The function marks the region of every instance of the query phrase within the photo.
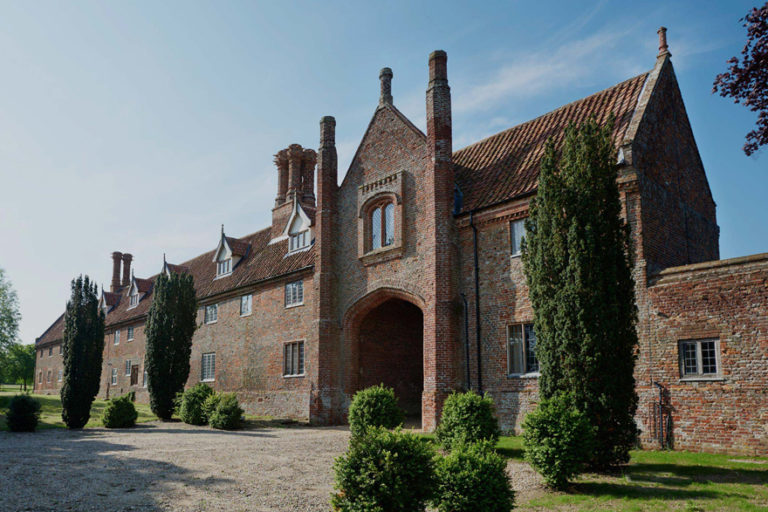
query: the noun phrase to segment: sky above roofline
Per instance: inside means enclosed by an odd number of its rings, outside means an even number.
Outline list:
[[[424,131],[428,54],[437,48],[446,50],[453,101],[454,150],[651,69],[657,52],[656,28],[667,25],[672,59],[718,209],[722,258],[768,251],[765,198],[768,194],[768,167],[764,150],[750,159],[741,152],[744,136],[754,124],[755,114],[711,93],[712,80],[744,45],[745,32],[738,22],[753,2],[424,2],[350,3],[334,2],[151,2],[5,3],[0,21],[0,197],[0,263],[19,294],[22,310],[21,341],[31,343],[60,315],[69,293],[69,280],[83,272],[109,287],[112,251],[130,252],[137,277],[147,277],[161,271],[163,253],[175,264],[216,248],[223,222],[228,236],[240,237],[269,225],[277,187],[272,155],[292,143],[317,148],[321,116],[336,116],[341,181],[379,99],[378,70],[392,67],[394,105]]]

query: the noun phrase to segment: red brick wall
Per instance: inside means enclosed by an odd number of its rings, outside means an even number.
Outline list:
[[[41,347],[37,347],[36,354],[35,375],[34,373],[33,389],[35,393],[51,395],[59,393],[62,383],[58,379],[59,370],[63,370],[63,357],[59,352],[61,344],[60,342]],[[39,379],[42,374],[42,381]],[[48,378],[50,373],[50,381]]]
[[[764,455],[768,453],[768,254],[669,269],[651,278],[647,292],[648,298],[646,314],[650,319],[648,333],[641,332],[640,351],[636,374],[641,401],[638,413],[638,424],[643,432],[642,441],[649,446],[657,446],[658,429],[654,409],[659,391],[651,385],[652,380],[661,383],[665,391],[665,406],[671,410],[674,448],[694,451],[735,452]],[[720,340],[721,376],[717,381],[686,381],[681,378],[678,355],[678,341],[704,338]]]

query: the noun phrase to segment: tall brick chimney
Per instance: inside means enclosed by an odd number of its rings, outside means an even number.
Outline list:
[[[314,302],[314,315],[317,320],[318,360],[316,367],[317,375],[314,380],[319,384],[312,392],[310,403],[310,417],[321,418],[330,423],[337,422],[342,418],[331,417],[332,411],[341,410],[344,406],[335,362],[340,356],[341,350],[337,326],[333,315],[335,294],[333,292],[334,277],[333,254],[336,227],[334,223],[337,207],[338,176],[337,165],[337,153],[335,145],[335,118],[327,116],[320,119],[320,145],[317,155],[317,208],[315,216],[315,259],[314,296],[318,298]]]
[[[315,204],[315,193],[314,189],[315,181],[315,167],[317,159],[317,153],[311,149],[304,149],[302,163],[302,203],[314,206]]]
[[[113,266],[112,277],[110,288],[110,292],[116,292],[120,287],[120,271],[121,267],[122,253],[117,251],[112,253]]]
[[[391,89],[391,84],[393,73],[391,69],[386,67],[381,70],[379,75],[381,88],[380,99],[380,104],[393,104],[393,99]]]
[[[278,191],[275,203],[276,208],[286,201],[286,196],[288,188],[288,161],[287,150],[284,149],[275,154],[274,161],[278,170]]]
[[[122,254],[123,268],[122,286],[124,287],[130,285],[131,275],[131,269],[132,255],[127,253]]]
[[[434,429],[440,416],[443,402],[451,391],[461,385],[459,372],[457,319],[455,312],[458,301],[457,262],[452,211],[454,183],[454,174],[452,162],[452,137],[451,100],[447,77],[447,54],[439,49],[429,56],[429,81],[426,96],[427,132],[427,144],[432,166],[425,177],[426,192],[425,210],[432,220],[424,229],[425,242],[430,249],[426,260],[427,266],[432,272],[429,276],[434,305],[424,310],[424,344],[425,358],[424,373],[425,377],[422,406],[422,427],[429,432]]]

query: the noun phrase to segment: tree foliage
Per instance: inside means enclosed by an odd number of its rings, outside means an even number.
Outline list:
[[[0,363],[3,367],[0,372],[6,382],[19,384],[26,391],[28,383],[33,382],[36,357],[36,348],[33,344],[24,345],[20,343],[13,343],[0,358]]]
[[[713,93],[718,92],[721,96],[733,98],[735,103],[741,103],[754,112],[758,113],[757,127],[748,133],[743,150],[748,156],[757,151],[759,147],[768,143],[768,1],[761,7],[754,7],[742,20],[743,26],[747,28],[747,41],[741,53],[741,61],[735,56],[728,60],[729,67],[727,71],[716,76],[713,87]]]
[[[361,435],[370,427],[382,427],[390,429],[401,426],[404,420],[404,414],[398,405],[398,401],[393,389],[380,384],[356,392],[349,407],[348,419],[352,435]]]
[[[488,394],[481,396],[471,390],[464,393],[455,392],[448,396],[444,403],[440,423],[436,431],[436,437],[439,443],[446,449],[451,449],[455,446],[464,443],[470,443],[487,440],[495,443],[498,439],[500,432],[494,401]]]
[[[88,422],[92,403],[98,392],[101,376],[104,341],[104,314],[98,306],[97,284],[91,282],[88,276],[81,276],[71,282],[71,296],[66,308],[63,338],[63,382],[61,390],[62,418],[69,429],[80,429]]]
[[[523,251],[523,259],[533,307],[541,376],[539,383],[542,398],[549,398],[560,392],[572,392],[576,407],[585,413],[596,430],[598,442],[590,464],[596,468],[602,468],[627,461],[637,433],[634,417],[637,405],[633,373],[636,356],[637,335],[635,328],[637,313],[634,294],[632,250],[629,228],[619,216],[621,209],[616,179],[615,150],[611,140],[612,121],[602,128],[592,119],[581,126],[569,126],[566,130],[562,153],[558,154],[552,141],[548,141],[540,172],[538,193],[532,204]]]
[[[153,299],[148,315],[146,326],[146,347],[145,366],[147,373],[151,410],[162,420],[169,421],[173,413],[176,394],[183,389],[189,375],[192,338],[196,325],[197,303],[192,276],[188,274],[172,273],[168,275],[161,273],[154,282]]]
[[[10,401],[6,415],[6,422],[10,431],[15,432],[34,432],[39,422],[41,407],[40,402],[27,394],[21,394],[13,397]]]
[[[21,317],[19,310],[18,300],[17,295],[10,282],[6,279],[4,270],[0,267],[0,382],[12,378],[6,374],[7,370],[5,361],[8,356],[8,351],[17,338],[19,324]]]

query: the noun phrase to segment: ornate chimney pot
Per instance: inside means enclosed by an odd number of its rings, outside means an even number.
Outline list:
[[[393,97],[391,91],[391,84],[393,73],[391,69],[386,67],[381,70],[379,75],[381,88],[380,100],[380,104],[393,104]]]

